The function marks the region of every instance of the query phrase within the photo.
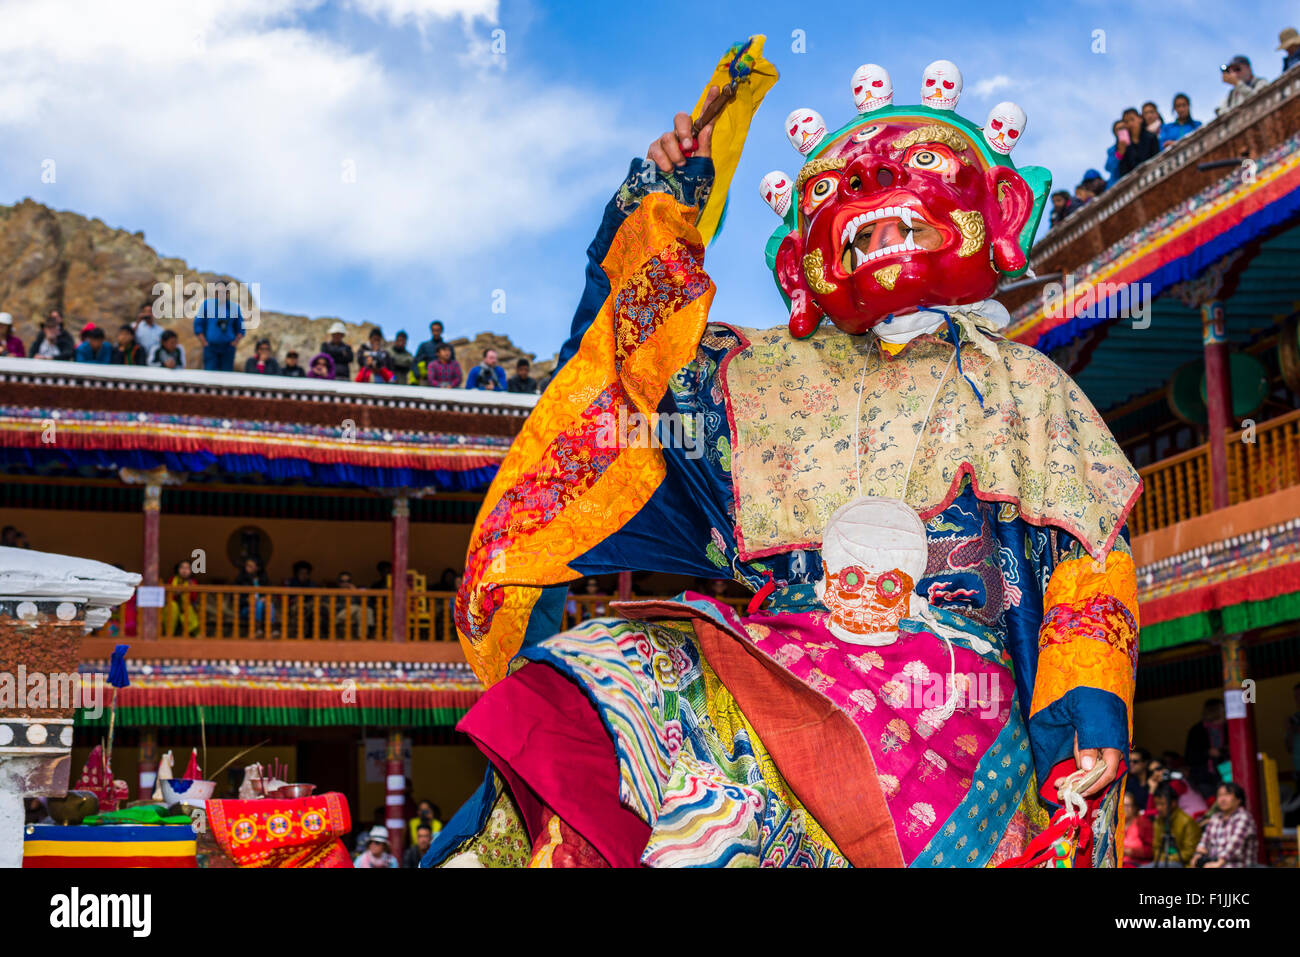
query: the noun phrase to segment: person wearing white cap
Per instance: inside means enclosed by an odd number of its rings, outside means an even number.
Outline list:
[[[354,867],[371,869],[388,868],[398,868],[397,858],[389,851],[389,837],[387,829],[380,825],[376,825],[369,831],[367,847],[354,861]]]
[[[334,379],[348,381],[350,377],[350,365],[354,360],[354,354],[352,348],[343,341],[348,330],[342,321],[335,321],[328,330],[328,340],[322,343],[320,351],[330,356],[334,363]]]
[[[13,332],[14,325],[12,316],[6,312],[0,312],[0,357],[22,358],[26,355],[24,347],[21,341]]]

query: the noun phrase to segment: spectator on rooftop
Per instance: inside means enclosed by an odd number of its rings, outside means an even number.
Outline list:
[[[384,346],[383,333],[379,327],[373,327],[369,333],[367,341],[358,348],[356,355],[359,366],[364,367],[366,363],[366,356],[373,354],[376,358],[376,367],[391,369],[389,355]]]
[[[367,350],[362,356],[359,362],[359,369],[354,381],[361,382],[375,382],[392,383],[394,375],[385,363],[386,353],[382,351]]]
[[[146,356],[151,356],[161,341],[164,328],[156,322],[152,304],[147,303],[142,305],[133,324],[133,328],[136,340],[144,351]]]
[[[507,384],[507,391],[512,393],[537,394],[537,381],[530,374],[531,364],[527,358],[522,357],[517,360],[516,365],[515,375],[510,378]]]
[[[490,348],[485,351],[482,362],[471,369],[466,379],[465,388],[491,391],[506,391],[507,383],[504,369],[499,365],[496,350]]]
[[[118,330],[111,360],[112,364],[142,366],[147,364],[147,355],[141,345],[137,342],[133,328],[129,325],[123,325]]]
[[[84,341],[77,346],[75,354],[75,361],[87,363],[112,364],[114,348],[106,342],[103,330],[97,327],[90,329]]]
[[[321,352],[329,355],[333,361],[334,379],[345,380],[351,379],[350,366],[354,359],[353,349],[343,341],[347,331],[346,326],[340,321],[335,321],[328,330],[329,340],[321,344]]]
[[[71,334],[63,328],[63,320],[57,310],[51,310],[49,317],[44,321],[41,333],[34,339],[28,352],[32,358],[46,360],[73,361],[77,345]]]
[[[1122,177],[1159,152],[1159,139],[1147,129],[1140,112],[1135,108],[1130,107],[1125,110],[1122,117],[1128,137],[1128,144],[1124,149],[1119,161],[1118,169],[1120,177]]]
[[[1085,205],[1094,199],[1096,195],[1088,185],[1081,183],[1075,187],[1074,198],[1077,206]]]
[[[25,351],[21,340],[13,334],[13,318],[8,312],[0,312],[0,357],[21,358],[25,357]]]
[[[1112,124],[1112,131],[1115,141],[1108,149],[1105,167],[1108,177],[1107,185],[1113,185],[1120,178],[1119,163],[1129,142],[1127,129],[1123,120],[1119,119]]]
[[[454,359],[452,347],[448,343],[444,342],[439,345],[435,357],[427,366],[427,380],[428,384],[435,387],[450,388],[459,388],[463,380],[463,373],[458,361]]]
[[[1200,121],[1195,120],[1191,117],[1189,97],[1183,93],[1179,93],[1174,96],[1172,103],[1175,119],[1163,125],[1160,134],[1160,143],[1163,148],[1194,131],[1202,125]]]
[[[422,363],[427,364],[436,360],[439,346],[446,341],[443,337],[443,322],[435,320],[430,323],[430,339],[420,344],[414,356],[414,361],[417,367],[416,377],[422,377],[424,373],[417,368]],[[454,347],[450,356],[454,359]]]
[[[1235,56],[1227,63],[1221,65],[1221,78],[1224,83],[1230,85],[1231,89],[1225,98],[1216,109],[1216,116],[1225,113],[1239,105],[1268,83],[1266,78],[1254,76],[1249,58],[1240,54]]]
[[[280,375],[280,368],[278,362],[272,355],[271,342],[264,338],[257,341],[255,347],[255,355],[246,359],[244,367],[244,373],[271,375]]]
[[[306,371],[298,362],[299,354],[292,350],[286,353],[285,362],[281,369],[281,375],[292,377],[306,377]]]
[[[79,334],[79,343],[83,343],[87,341],[90,336],[90,333],[98,327],[94,322],[86,322],[83,326]]]
[[[1285,72],[1300,62],[1300,35],[1294,27],[1287,27],[1279,33],[1280,44],[1276,49],[1285,53],[1281,72]]]
[[[1058,190],[1051,195],[1052,206],[1049,222],[1050,228],[1054,228],[1073,211],[1075,205],[1068,191],[1064,190]]]
[[[316,379],[326,379],[331,380],[335,379],[335,366],[333,358],[327,352],[322,352],[313,357],[310,368],[306,377]]]
[[[1164,121],[1154,101],[1148,101],[1142,104],[1141,113],[1146,130],[1154,135],[1159,142]]]
[[[187,366],[184,347],[179,342],[177,334],[171,330],[164,330],[161,336],[159,344],[154,348],[150,356],[149,365],[156,367],[175,369],[183,369]]]
[[[193,330],[203,347],[203,369],[211,371],[234,371],[235,350],[245,334],[242,312],[238,304],[227,297],[206,298],[199,307],[194,318]]]
[[[412,378],[414,366],[414,357],[407,347],[408,338],[406,331],[397,331],[392,344],[388,351],[389,365],[394,374],[394,380],[400,384],[415,384],[416,380]]]
[[[1092,195],[1096,197],[1100,196],[1107,188],[1107,184],[1106,180],[1098,170],[1091,168],[1085,171],[1081,180],[1081,184],[1091,191]]]

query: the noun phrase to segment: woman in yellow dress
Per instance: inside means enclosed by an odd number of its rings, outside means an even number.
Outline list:
[[[170,637],[178,636],[178,624],[184,623],[184,637],[194,637],[199,631],[199,617],[193,603],[192,588],[194,581],[190,561],[182,561],[175,564],[173,574],[167,583],[171,591],[169,599],[164,608],[164,626],[166,635]]]

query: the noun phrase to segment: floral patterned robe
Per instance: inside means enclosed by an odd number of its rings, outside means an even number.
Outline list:
[[[1054,805],[1050,782],[1073,767],[1073,747],[1128,749],[1137,638],[1136,580],[1122,525],[1141,485],[1088,400],[1048,359],[962,315],[891,355],[870,334],[856,338],[826,327],[809,340],[707,321],[712,288],[689,216],[709,190],[710,162],[693,158],[679,171],[660,177],[637,163],[609,206],[589,256],[587,286],[557,372],[488,495],[473,537],[456,618],[467,656],[490,689],[461,725],[493,762],[483,790],[440,835],[425,862],[465,861],[487,824],[509,809],[535,864],[983,866],[1017,855]],[[817,546],[825,517],[859,491],[905,498],[925,519],[930,561],[916,588],[945,627],[905,619],[896,644],[870,650],[836,641],[810,585],[822,575]],[[556,635],[567,580],[628,569],[735,578],[766,597],[745,615],[697,595],[614,607],[618,615]],[[1096,800],[1089,864],[1113,864],[1118,781]],[[609,440],[610,424],[650,414],[659,442]],[[957,684],[966,692],[951,715],[939,707]]]

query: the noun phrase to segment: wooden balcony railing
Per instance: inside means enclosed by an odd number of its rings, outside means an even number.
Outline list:
[[[392,640],[392,595],[388,589],[354,589],[197,585],[165,587],[165,604],[159,616],[160,638],[358,642]],[[410,589],[408,593],[407,640],[413,642],[457,642],[454,618],[455,592]],[[612,614],[609,608],[613,595],[570,595],[565,604],[561,627],[567,629],[587,620]],[[115,637],[136,637],[137,609],[119,605],[112,620],[97,634]],[[726,603],[743,612],[749,598],[724,598]]]
[[[160,615],[161,638],[183,638],[310,641],[386,641],[391,631],[391,593],[385,589],[356,589],[197,585],[165,587],[165,603]]]
[[[1227,437],[1227,460],[1229,505],[1267,495],[1300,483],[1300,409],[1247,429],[1229,433]],[[1205,514],[1213,510],[1211,487],[1209,445],[1205,444],[1139,470],[1145,484],[1145,490],[1134,509],[1130,522],[1130,533],[1135,536]]]
[[[1249,429],[1230,434],[1227,443],[1227,454],[1230,500],[1232,504],[1264,496],[1300,483],[1300,409],[1256,426],[1252,435]]]

